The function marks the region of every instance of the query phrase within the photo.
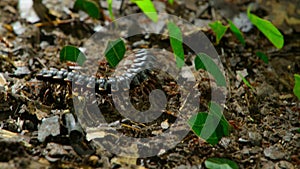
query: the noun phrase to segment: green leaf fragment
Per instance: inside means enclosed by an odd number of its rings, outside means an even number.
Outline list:
[[[228,27],[223,25],[220,21],[214,21],[216,22],[209,23],[209,25],[213,31],[216,35],[216,44],[219,44],[220,41],[226,32],[228,28]]]
[[[242,80],[244,83],[245,84],[253,91],[255,91],[255,90],[252,86],[243,75],[239,73],[239,75],[242,79]]]
[[[210,110],[210,114],[211,113],[219,119],[220,119],[220,123],[222,127],[222,136],[228,136],[229,134],[230,126],[228,122],[222,113],[222,110],[220,105],[214,102],[210,102],[209,106]]]
[[[213,145],[217,144],[222,137],[220,134],[221,132],[221,128],[218,123],[216,128],[213,126],[215,125],[214,123],[210,124],[211,125],[206,127],[213,128],[214,132],[210,133],[210,136],[204,138],[201,134],[205,125],[205,123],[208,117],[208,113],[202,112],[201,112],[194,116],[190,119],[189,124],[191,127],[191,128],[196,135],[202,138],[207,142],[212,145]]]
[[[74,4],[74,7],[73,8],[77,10],[82,9],[83,9],[83,6],[84,0],[76,0]]]
[[[88,14],[90,16],[93,18],[98,19],[100,18],[100,8],[96,2],[92,1],[90,1],[86,0],[85,7],[83,7],[87,10],[85,10]]]
[[[158,20],[158,16],[155,8],[154,5],[151,0],[131,0],[131,2],[135,3],[143,12],[146,15],[154,22],[157,22]]]
[[[168,3],[172,5],[173,5],[174,1],[175,0],[168,0]]]
[[[293,91],[294,93],[298,98],[300,101],[300,75],[298,74],[294,74],[295,81],[295,85]]]
[[[167,26],[168,28],[170,40],[171,46],[173,50],[176,60],[176,64],[178,68],[180,68],[184,66],[184,52],[182,42],[182,33],[179,27],[177,27],[174,23],[170,22],[169,22]]]
[[[206,70],[206,67],[202,61],[203,56],[202,55],[204,54],[198,54],[198,55],[195,59],[194,61],[195,65],[195,69],[197,70],[201,69]]]
[[[252,6],[249,6],[247,12],[248,17],[252,24],[256,26],[270,41],[276,48],[280,49],[283,47],[284,43],[284,38],[282,34],[280,32],[270,21],[263,19],[259,17],[254,14],[250,13],[251,7]]]
[[[230,27],[229,26],[230,29],[237,38],[242,44],[244,47],[245,45],[245,40],[242,33],[235,25],[231,20],[228,20]]]
[[[205,167],[207,167],[209,169],[237,169],[239,168],[237,164],[235,162],[228,159],[222,158],[208,158],[205,162]]]
[[[225,78],[223,74],[216,63],[212,60],[212,58],[207,55],[203,53],[198,53],[194,61],[196,70],[203,69],[209,72],[215,79],[218,86],[221,86],[226,87],[226,82]]]
[[[114,41],[109,41],[107,47],[105,51],[105,55],[108,62],[112,67],[116,67],[118,64],[123,58],[125,54],[126,50],[125,44],[123,40],[119,38],[120,39],[118,39]]]
[[[114,20],[115,19],[113,14],[112,5],[112,0],[107,0],[108,5],[108,9],[109,13],[111,19]]]
[[[221,107],[217,104],[213,102],[210,103],[210,108],[209,113],[203,112],[199,112],[198,114],[191,117],[188,122],[189,125],[192,129],[195,134],[200,137],[207,141],[210,144],[214,145],[218,143],[221,139],[224,136],[228,136],[230,127],[229,124],[225,118],[222,114]]]
[[[98,19],[100,18],[100,8],[99,4],[96,3],[96,1],[90,0],[76,0],[75,4],[74,5],[74,9],[79,9],[85,11],[89,16],[93,18]]]
[[[259,51],[257,52],[256,53],[256,54],[260,59],[264,61],[264,63],[268,64],[269,62],[268,56],[264,53]]]
[[[60,61],[62,62],[66,61],[70,61],[78,63],[79,65],[83,65],[84,61],[85,63],[86,57],[77,47],[68,45],[69,46],[64,46],[63,48],[60,52]]]

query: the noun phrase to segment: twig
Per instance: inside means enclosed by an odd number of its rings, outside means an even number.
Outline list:
[[[36,27],[49,26],[54,26],[52,25],[57,26],[59,25],[62,24],[70,23],[74,21],[74,19],[60,20],[58,19],[53,21],[47,22],[42,22],[34,24]]]

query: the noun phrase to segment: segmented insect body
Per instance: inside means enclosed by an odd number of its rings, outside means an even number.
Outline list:
[[[95,89],[96,92],[106,91],[108,92],[113,91],[117,91],[121,89],[124,90],[128,90],[130,87],[130,85],[137,85],[146,79],[151,74],[150,65],[154,63],[155,59],[149,51],[143,49],[136,52],[133,58],[131,63],[125,63],[121,68],[117,68],[116,72],[114,77],[97,77],[85,75],[80,73],[81,72],[70,71],[63,69],[50,68],[49,70],[43,70],[36,74],[36,79],[57,82],[69,82],[79,86],[84,86],[89,89]]]

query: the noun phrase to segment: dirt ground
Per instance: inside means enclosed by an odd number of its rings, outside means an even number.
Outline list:
[[[59,51],[66,45],[72,45],[80,47],[98,30],[111,21],[108,14],[106,1],[100,1],[105,17],[98,20],[90,18],[85,12],[72,10],[74,0],[58,1],[43,0],[43,4],[35,5],[35,10],[41,11],[36,21],[25,10],[20,8],[17,0],[0,0],[0,147],[0,168],[181,168],[205,168],[205,160],[211,157],[226,158],[236,162],[241,169],[247,168],[264,169],[300,169],[300,104],[293,92],[294,82],[294,74],[300,74],[300,1],[296,0],[280,1],[273,0],[265,1],[244,0],[234,1],[225,0],[201,1],[191,0],[187,1],[176,0],[172,6],[163,0],[154,1],[155,6],[158,11],[178,16],[199,27],[211,41],[215,43],[215,36],[208,26],[209,21],[220,20],[225,23],[228,18],[233,20],[244,14],[249,4],[254,3],[253,11],[256,15],[270,20],[284,34],[285,44],[281,50],[277,50],[258,29],[243,21],[236,21],[242,25],[246,42],[245,47],[228,31],[218,45],[214,44],[222,62],[226,75],[228,92],[224,109],[224,115],[231,125],[232,129],[229,137],[223,137],[217,145],[213,146],[208,144],[191,132],[175,147],[159,155],[145,158],[125,158],[101,149],[92,142],[86,140],[85,132],[78,128],[79,133],[70,132],[73,122],[77,124],[76,116],[70,115],[73,109],[67,106],[69,97],[68,86],[49,81],[37,80],[36,75],[41,69],[53,67],[58,68],[67,68],[72,63],[61,63],[59,57]],[[160,46],[170,50],[169,41],[159,36],[151,36],[147,38],[144,36],[127,39],[126,45],[129,50],[136,47],[153,48],[152,43],[158,41]],[[121,5],[121,1],[114,1],[113,12],[117,18],[140,12],[139,8],[133,3],[126,1]],[[269,63],[265,63],[254,53],[258,51],[264,52],[269,57]],[[240,72],[255,89],[248,88],[239,77]],[[104,32],[102,41],[107,41],[111,32]],[[107,69],[107,64],[100,60],[98,64],[100,68]],[[133,135],[140,135],[135,130],[129,131]],[[126,123],[131,128],[135,127],[133,123]],[[50,11],[43,11],[45,6]],[[58,19],[58,23],[50,22]],[[111,115],[112,122],[115,117]],[[32,12],[34,8],[27,10]]]

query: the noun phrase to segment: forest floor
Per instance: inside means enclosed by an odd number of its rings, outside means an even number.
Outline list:
[[[36,19],[29,14],[33,9],[23,9],[27,7],[22,3],[22,9],[18,7],[18,0],[0,0],[0,140],[0,168],[181,168],[205,168],[205,160],[212,157],[229,159],[237,163],[239,168],[288,169],[300,169],[300,104],[293,92],[294,82],[294,74],[300,74],[300,20],[299,1],[293,0],[279,2],[275,0],[265,1],[256,0],[224,1],[219,0],[207,1],[188,0],[190,1],[176,0],[172,6],[165,1],[154,1],[155,6],[158,11],[177,16],[189,22],[199,29],[193,31],[201,30],[214,45],[223,66],[227,81],[227,94],[224,109],[224,115],[231,125],[232,129],[229,136],[225,137],[215,146],[208,144],[191,132],[179,143],[171,149],[152,157],[134,158],[126,158],[99,148],[91,141],[87,141],[86,137],[80,138],[70,138],[70,133],[65,121],[67,112],[71,111],[57,100],[67,98],[56,98],[66,93],[66,88],[36,79],[34,75],[42,69],[53,67],[58,68],[67,68],[71,64],[60,62],[59,53],[66,44],[84,48],[89,38],[98,30],[102,31],[100,42],[108,42],[113,32],[102,30],[110,21],[106,1],[100,1],[106,17],[99,20],[91,19],[85,12],[72,10],[74,0],[58,1],[43,0],[43,4],[53,13],[49,20],[60,20],[58,24],[51,24],[47,18]],[[259,16],[270,20],[283,33],[285,40],[285,46],[279,50],[274,47],[263,34],[243,17],[250,3],[255,3],[254,13]],[[228,31],[218,45],[215,44],[215,36],[207,24],[218,19],[225,23],[227,18],[242,25],[246,42],[245,47]],[[169,41],[163,36],[155,36],[142,35],[126,39],[127,49],[161,47],[171,51]],[[125,0],[121,8],[121,1],[114,0],[113,11],[117,19],[122,17],[141,12],[137,5]],[[265,53],[270,60],[266,63],[254,54],[258,51]],[[249,88],[240,78],[239,74],[243,75],[249,82],[254,89]],[[79,146],[85,145],[90,152],[82,152]],[[73,139],[78,139],[81,143],[75,144]],[[141,20],[139,24],[143,25],[147,21]],[[240,15],[241,21],[235,21]],[[35,8],[41,10],[41,5]],[[42,11],[42,15],[49,13]],[[164,23],[158,26],[165,27]],[[104,51],[104,45],[100,47]],[[86,51],[92,53],[95,51]]]

